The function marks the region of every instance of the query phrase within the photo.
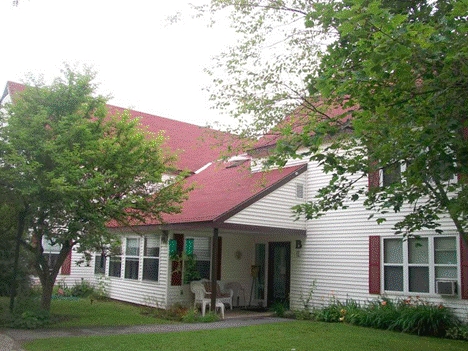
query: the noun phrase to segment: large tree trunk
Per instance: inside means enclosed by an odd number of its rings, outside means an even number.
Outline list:
[[[42,285],[41,307],[41,309],[48,311],[50,311],[51,306],[51,302],[54,284],[55,283],[55,279],[51,279],[51,277],[48,277],[50,278],[46,280],[46,283]]]
[[[53,267],[49,267],[46,260],[42,254],[38,257],[36,257],[36,261],[35,266],[40,279],[42,290],[41,303],[41,307],[43,310],[50,311],[53,288],[56,281],[57,276],[63,263],[64,263],[65,259],[72,250],[72,245],[65,245],[60,252],[58,259]]]

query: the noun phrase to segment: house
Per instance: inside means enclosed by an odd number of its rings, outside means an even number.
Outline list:
[[[104,257],[97,252],[88,264],[76,265],[83,257],[75,251],[64,266],[58,279],[70,284],[82,278],[94,282],[105,279],[110,297],[120,300],[166,308],[176,303],[189,304],[194,300],[185,278],[188,271],[195,271],[197,277],[238,282],[244,290],[235,292],[234,305],[270,306],[278,301],[289,302],[291,309],[302,309],[310,293],[309,305],[324,306],[332,299],[344,301],[348,299],[364,302],[382,296],[405,299],[409,296],[416,296],[433,303],[441,303],[452,308],[460,318],[468,319],[468,249],[449,220],[442,219],[443,236],[429,230],[421,230],[419,239],[402,240],[393,234],[392,225],[407,209],[398,214],[388,214],[387,221],[380,225],[368,220],[369,214],[360,202],[351,202],[348,209],[330,212],[319,219],[311,221],[294,220],[290,209],[294,205],[312,199],[320,188],[327,184],[329,178],[316,163],[305,160],[292,160],[284,168],[266,171],[262,170],[260,155],[272,145],[274,141],[260,142],[250,155],[236,156],[225,162],[219,159],[219,150],[212,150],[217,140],[209,136],[200,142],[204,129],[193,125],[133,111],[132,116],[142,116],[142,123],[153,131],[164,130],[169,139],[169,148],[180,151],[179,168],[192,171],[187,181],[195,186],[179,214],[165,215],[163,224],[149,221],[144,225],[125,228],[110,224],[109,230],[122,237],[122,249],[119,255]],[[179,259],[185,251],[193,252],[196,261],[182,264]],[[376,179],[361,179],[362,186]]]

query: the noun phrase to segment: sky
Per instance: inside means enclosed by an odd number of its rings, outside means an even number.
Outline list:
[[[208,67],[213,56],[220,53],[234,37],[227,27],[223,28],[219,25],[209,29],[205,20],[192,18],[189,2],[199,5],[210,1],[206,0],[174,0],[168,1],[148,0],[19,0],[18,6],[13,6],[13,0],[0,0],[0,22],[2,29],[0,64],[0,94],[7,81],[23,82],[28,73],[43,75],[47,83],[59,74],[65,63],[90,65],[97,73],[97,81],[101,84],[99,93],[112,95],[111,104],[203,126],[216,122],[230,123],[228,117],[211,108],[208,95],[203,89],[211,84],[211,78],[202,70]],[[169,24],[168,17],[180,12],[182,18],[175,24]]]

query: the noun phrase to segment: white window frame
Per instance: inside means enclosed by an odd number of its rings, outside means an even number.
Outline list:
[[[393,183],[387,185],[384,185],[384,177],[385,169],[388,167],[381,167],[383,168],[379,168],[379,187],[382,188],[383,188],[392,184],[395,184]],[[406,170],[406,163],[401,161],[399,162],[400,168],[400,181],[403,181],[403,174]]]
[[[420,238],[428,240],[428,264],[409,263],[409,249],[408,240],[401,240],[403,256],[403,260],[402,264],[394,263],[385,263],[385,241],[391,239],[399,239],[394,236],[386,236],[381,238],[381,289],[385,294],[400,295],[405,295],[436,296],[440,297],[436,290],[436,280],[445,281],[455,281],[457,285],[457,291],[456,296],[460,296],[460,248],[458,236],[454,235],[425,235]],[[440,238],[452,238],[455,240],[456,262],[452,264],[439,264],[435,263],[435,240]],[[429,292],[417,292],[409,291],[409,267],[427,266],[429,273]],[[403,266],[403,291],[391,290],[385,290],[385,266]],[[456,269],[456,278],[436,278],[436,267],[447,267]]]
[[[143,247],[141,251],[141,257],[140,261],[141,269],[141,280],[151,282],[155,282],[159,281],[159,273],[161,249],[161,236],[157,235],[158,236],[151,235],[147,235],[142,238],[144,240],[141,240]],[[157,278],[156,280],[152,279],[145,279],[145,270],[144,268],[145,260],[157,260]],[[157,241],[159,250],[158,251],[158,255],[156,256],[146,255],[146,241],[150,238],[154,239]]]
[[[135,280],[141,280],[141,268],[140,270],[141,264],[141,243],[142,241],[140,237],[129,237],[125,238],[125,245],[124,247],[125,249],[123,257],[123,275],[124,279]],[[136,274],[137,274],[136,278],[131,278],[126,275],[131,273],[131,272],[127,270],[127,260],[130,261],[136,261],[138,262]],[[128,251],[128,244],[129,240],[137,240],[138,245],[136,246],[137,248],[137,253],[136,255],[130,254],[126,251]]]
[[[108,258],[105,254],[101,253],[95,253],[94,256],[94,265],[93,269],[94,275],[106,275],[107,262],[109,261]],[[101,260],[103,260],[104,267],[103,268],[103,272],[96,272],[96,268],[98,261],[99,259],[99,266],[101,265]],[[98,268],[102,269],[101,268],[101,267]]]

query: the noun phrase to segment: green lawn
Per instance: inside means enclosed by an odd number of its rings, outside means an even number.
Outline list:
[[[133,325],[156,324],[171,323],[170,321],[153,317],[149,315],[141,313],[143,309],[142,307],[115,301],[109,302],[96,301],[91,304],[87,299],[73,301],[65,301],[59,300],[53,301],[51,308],[52,315],[60,318],[60,327],[79,327],[83,326],[87,327],[96,326],[122,326]],[[56,327],[59,325],[53,325],[50,327]]]
[[[30,351],[74,351],[93,350],[106,351],[133,350],[137,351],[154,350],[176,351],[185,350],[195,351],[232,350],[253,350],[257,351],[266,350],[325,351],[329,350],[362,351],[434,351],[438,350],[449,351],[466,351],[468,347],[468,342],[422,337],[391,332],[364,328],[341,324],[322,323],[306,321],[294,321],[292,322],[218,330],[184,332],[161,334],[118,335],[102,337],[84,337],[51,339],[34,341],[23,345],[24,349]]]
[[[87,327],[110,326],[119,326],[136,325],[172,323],[167,320],[156,318],[153,316],[141,313],[143,309],[142,307],[116,301],[95,301],[91,304],[90,299],[80,299],[76,300],[53,300],[51,306],[51,314],[55,323],[46,327],[50,328],[66,327]],[[0,300],[0,310],[8,311],[8,298],[2,297]]]

